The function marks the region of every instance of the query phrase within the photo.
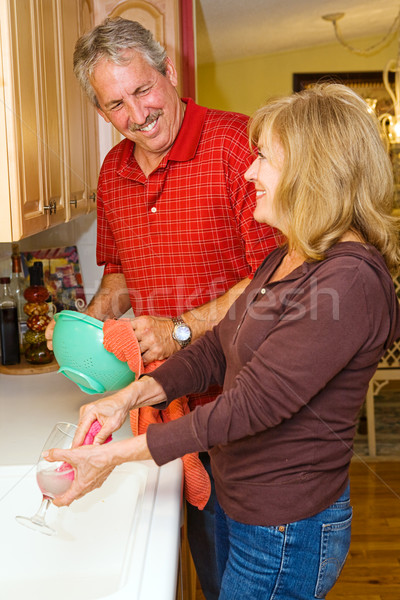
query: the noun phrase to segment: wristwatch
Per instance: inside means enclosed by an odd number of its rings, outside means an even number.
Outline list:
[[[185,323],[181,317],[172,317],[173,325],[174,323],[174,328],[172,332],[172,336],[174,340],[178,342],[181,348],[185,348],[191,341],[192,336],[192,332],[189,326]]]

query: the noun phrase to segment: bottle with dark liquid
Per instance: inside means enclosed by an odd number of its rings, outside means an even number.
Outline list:
[[[10,281],[10,277],[2,277],[0,280],[0,329],[1,351],[1,363],[4,365],[10,365],[20,363],[20,358],[19,334],[18,319],[17,304],[15,299],[12,295],[9,287]]]

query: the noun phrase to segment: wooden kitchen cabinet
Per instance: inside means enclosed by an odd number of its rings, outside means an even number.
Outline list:
[[[84,98],[72,72],[72,54],[78,36],[93,25],[93,10],[91,0],[0,0],[0,173],[2,184],[0,191],[0,241],[16,241],[91,210],[96,206],[92,198],[96,187],[98,163],[97,121],[93,111]]]
[[[84,32],[90,30],[94,23],[92,6],[90,0],[61,0],[61,14],[63,29],[66,33],[63,37],[63,60],[65,91],[66,115],[65,129],[66,133],[65,140],[65,177],[67,184],[66,194],[69,217],[72,218],[90,211],[96,207],[95,201],[99,166],[98,151],[97,113],[87,100],[73,72],[72,67],[73,54],[76,41]]]

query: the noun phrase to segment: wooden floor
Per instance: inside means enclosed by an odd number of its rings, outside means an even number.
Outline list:
[[[340,578],[333,590],[327,595],[327,600],[400,600],[400,462],[357,462],[351,464],[351,493],[354,512],[352,530],[352,539],[349,556]],[[197,588],[196,600],[205,600],[198,583]]]

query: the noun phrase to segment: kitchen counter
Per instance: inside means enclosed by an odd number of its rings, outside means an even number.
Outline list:
[[[35,463],[41,451],[43,445],[54,424],[63,421],[77,423],[79,416],[79,409],[84,404],[100,398],[100,395],[88,395],[81,391],[78,386],[64,376],[55,372],[31,375],[7,375],[0,373],[0,465],[13,465]],[[127,421],[122,428],[112,436],[115,440],[125,438],[132,435]]]
[[[48,433],[57,421],[78,422],[79,406],[99,397],[85,394],[72,382],[60,374],[54,373],[18,376],[0,374],[0,527],[2,531],[0,546],[0,597],[24,600],[28,588],[30,600],[60,600],[73,597],[88,600],[102,598],[121,600],[171,600],[175,599],[180,537],[181,511],[182,464],[179,459],[160,468],[151,460],[119,466],[110,476],[103,486],[65,508],[49,507],[49,522],[54,524],[59,535],[49,537],[22,527],[14,518],[16,514],[33,514],[39,506],[41,495],[36,483],[34,467]],[[131,436],[129,424],[125,423],[123,427],[113,435],[114,440]]]

